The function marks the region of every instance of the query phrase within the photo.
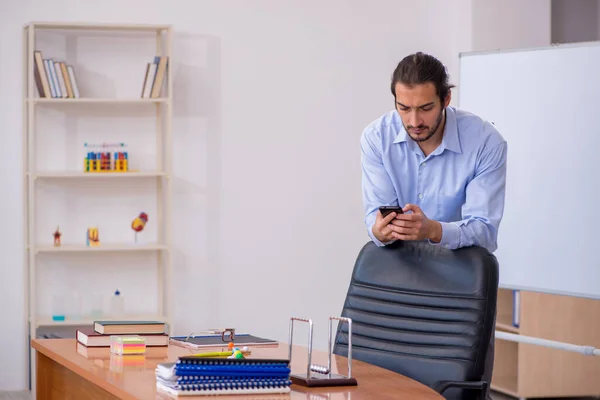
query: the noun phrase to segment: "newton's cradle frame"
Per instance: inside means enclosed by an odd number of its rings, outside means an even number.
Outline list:
[[[304,322],[309,324],[308,355],[307,368],[306,373],[298,374],[291,374],[290,378],[293,383],[303,386],[312,387],[341,386],[355,386],[358,384],[356,379],[352,375],[352,320],[349,318],[331,316],[329,320],[328,345],[328,362],[327,366],[312,364],[313,323],[311,319],[291,317],[290,321],[289,342],[289,352],[288,357],[291,364],[293,340],[294,321]],[[337,320],[341,323],[348,323],[348,376],[331,373],[332,345],[332,326],[333,320]]]

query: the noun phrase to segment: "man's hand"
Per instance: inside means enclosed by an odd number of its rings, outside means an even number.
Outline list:
[[[440,223],[434,220],[429,219],[417,205],[408,204],[403,208],[404,214],[399,214],[391,222],[387,229],[392,229],[391,238],[399,240],[421,240],[428,239],[435,243],[439,243],[442,238],[442,228]]]
[[[383,243],[386,243],[394,240],[392,227],[391,222],[398,215],[394,212],[390,213],[384,218],[378,209],[376,217],[376,220],[372,227],[372,231],[374,235],[377,239]]]

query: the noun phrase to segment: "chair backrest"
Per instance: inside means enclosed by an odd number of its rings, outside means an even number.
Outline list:
[[[352,319],[352,357],[397,372],[432,387],[443,380],[464,381],[478,381],[482,379],[487,351],[494,328],[498,283],[498,264],[495,256],[482,247],[472,247],[450,250],[424,242],[398,242],[385,247],[378,247],[369,241],[361,250],[356,260],[342,314]],[[340,324],[336,335],[333,353],[347,356],[347,324]],[[476,398],[466,394],[464,398]]]

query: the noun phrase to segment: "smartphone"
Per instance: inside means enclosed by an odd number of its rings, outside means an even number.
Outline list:
[[[381,206],[380,205],[379,210],[384,218],[389,214],[389,213],[394,212],[397,214],[402,214],[403,212],[402,207],[396,206]]]

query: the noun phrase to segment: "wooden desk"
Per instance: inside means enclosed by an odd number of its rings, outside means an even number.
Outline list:
[[[155,368],[158,363],[176,361],[179,356],[193,353],[193,351],[176,346],[165,348],[149,348],[143,360],[137,365],[124,365],[122,356],[111,355],[108,348],[87,348],[77,344],[76,339],[35,339],[30,342],[36,353],[37,364],[36,373],[37,400],[59,399],[63,400],[78,399],[160,399],[168,397],[156,392]],[[406,400],[415,399],[423,400],[444,398],[428,387],[402,375],[353,359],[352,374],[358,381],[358,386],[350,387],[309,388],[292,384],[292,393],[283,395],[255,395],[209,396],[215,400],[238,400],[242,399],[271,400],[325,400],[402,399]],[[283,343],[277,346],[265,347],[251,346],[252,356],[267,357],[287,357],[289,347]],[[299,346],[294,346],[292,357],[292,373],[300,373],[306,371],[307,349]],[[332,373],[347,374],[347,358],[335,356],[332,360]],[[327,365],[327,353],[313,350],[313,363]],[[182,396],[181,399],[208,398],[205,396]]]

